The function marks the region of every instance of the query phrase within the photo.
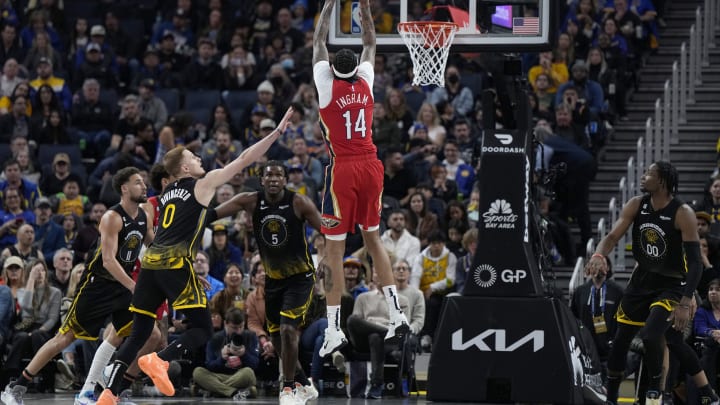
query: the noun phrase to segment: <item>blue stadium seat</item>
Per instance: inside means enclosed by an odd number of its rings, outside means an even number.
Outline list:
[[[406,103],[412,111],[414,117],[415,117],[422,103],[426,101],[426,93],[415,92],[411,92],[405,93]]]
[[[0,165],[3,165],[6,161],[10,159],[12,155],[9,144],[0,144]]]
[[[115,89],[101,89],[99,97],[100,101],[108,104],[110,109],[114,113],[120,110],[118,105],[119,97]]]
[[[90,18],[99,16],[97,6],[99,2],[92,0],[66,0],[64,3],[64,14],[67,21],[74,21],[79,18]]]
[[[236,124],[241,125],[246,119],[245,115],[249,106],[254,104],[257,100],[257,92],[254,90],[245,90],[243,91],[229,91],[223,92],[223,99],[225,104],[229,109]]]
[[[119,24],[122,30],[132,38],[134,42],[143,43],[146,36],[145,22],[143,20],[135,18],[128,18],[126,19],[120,19]]]
[[[155,90],[155,95],[159,98],[165,103],[168,114],[171,115],[178,111],[180,107],[180,93],[178,89],[172,88],[161,88]]]
[[[254,90],[242,90],[240,91],[227,91],[223,93],[223,99],[226,106],[230,109],[232,114],[234,115],[238,112],[242,112],[250,105],[254,104],[257,100],[257,92]]]
[[[217,90],[188,90],[185,94],[185,98],[184,109],[189,110],[210,109],[221,101],[221,93]]]
[[[207,108],[189,109],[188,112],[192,114],[195,119],[195,122],[207,126],[209,122],[210,116],[210,112],[211,108],[209,107]]]

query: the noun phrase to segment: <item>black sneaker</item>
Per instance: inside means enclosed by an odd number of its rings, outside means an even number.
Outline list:
[[[382,394],[383,386],[381,385],[372,385],[366,397],[368,399],[382,399]]]

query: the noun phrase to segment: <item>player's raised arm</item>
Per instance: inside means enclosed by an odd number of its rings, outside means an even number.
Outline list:
[[[608,234],[599,242],[593,255],[587,263],[585,269],[585,275],[593,277],[597,274],[598,270],[604,262],[604,256],[608,256],[614,247],[615,248],[618,242],[627,231],[633,223],[643,197],[637,196],[629,200],[623,208],[618,219]],[[624,250],[625,246],[617,247]]]
[[[266,153],[269,148],[285,130],[288,124],[288,121],[293,112],[293,108],[289,107],[278,126],[275,130],[253,145],[245,150],[235,159],[224,167],[208,172],[206,176],[197,181],[195,189],[198,202],[204,196],[208,196],[207,201],[209,202],[217,187],[230,181],[234,175],[240,172],[245,168],[256,161]]]
[[[374,22],[369,3],[369,0],[360,0],[361,23],[362,29],[363,50],[360,59],[360,63],[367,62],[374,64],[376,49],[376,34]]]
[[[221,204],[215,208],[217,218],[224,218],[229,216],[233,216],[243,209],[249,210],[250,209],[249,205],[254,205],[257,201],[258,192],[254,191],[255,192],[246,192],[237,194],[229,200]]]
[[[314,34],[313,43],[313,58],[312,62],[314,66],[318,61],[325,61],[329,60],[328,52],[326,42],[329,30],[332,10],[336,2],[335,0],[326,0],[320,14]]]

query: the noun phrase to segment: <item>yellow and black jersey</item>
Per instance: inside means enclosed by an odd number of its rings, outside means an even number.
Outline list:
[[[653,209],[649,194],[641,199],[640,207],[634,219],[632,231],[633,242],[632,247],[634,257],[638,263],[640,269],[673,278],[684,278],[686,271],[685,258],[682,246],[682,235],[680,230],[675,228],[675,218],[678,210],[684,203],[674,197],[667,206],[657,211]]]
[[[169,185],[163,194],[159,197],[160,215],[157,231],[153,242],[144,255],[142,262],[142,268],[151,270],[174,269],[183,267],[187,259],[192,262],[201,241],[207,218],[207,208],[199,203],[194,195],[194,189],[197,179],[187,177],[178,180]]]
[[[267,277],[275,279],[283,279],[300,273],[315,272],[305,236],[305,221],[295,215],[293,206],[294,192],[285,189],[283,197],[278,203],[271,203],[265,197],[264,192],[258,192],[258,198],[253,215],[253,226],[255,230],[258,248]]]
[[[137,259],[147,232],[147,217],[144,210],[140,209],[138,211],[137,217],[133,218],[124,210],[120,204],[116,204],[109,209],[115,211],[122,219],[123,226],[118,235],[118,246],[116,255],[116,259],[129,276],[132,272]],[[116,280],[103,266],[103,262],[101,244],[101,237],[98,237],[92,248],[88,256],[86,268],[90,272],[97,276],[112,280]]]

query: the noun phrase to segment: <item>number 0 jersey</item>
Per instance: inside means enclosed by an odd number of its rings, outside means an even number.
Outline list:
[[[141,249],[143,241],[147,232],[147,218],[144,210],[139,208],[137,217],[133,218],[127,214],[120,204],[116,204],[109,209],[115,211],[122,219],[123,226],[117,236],[118,242],[117,252],[115,257],[125,272],[129,275],[132,273],[135,263]],[[114,281],[115,279],[103,265],[103,261],[101,243],[101,237],[98,237],[90,251],[87,262],[87,270],[97,276]]]
[[[634,219],[632,233],[633,242],[632,247],[634,257],[638,263],[640,269],[672,278],[684,278],[687,271],[685,257],[682,246],[682,236],[681,231],[675,228],[675,218],[678,210],[684,203],[674,197],[667,206],[657,212],[653,209],[649,195],[644,195],[641,201],[640,207]]]
[[[319,99],[319,111],[321,127],[328,150],[332,158],[343,156],[355,156],[371,154],[376,154],[377,150],[372,139],[372,118],[374,102],[372,90],[374,78],[374,67],[368,62],[364,62],[359,65],[357,73],[357,79],[351,82],[346,80],[335,79],[328,61],[320,61],[314,65],[313,72]]]
[[[258,192],[258,197],[253,216],[253,227],[255,231],[258,248],[267,277],[274,279],[284,279],[296,274],[306,273],[314,270],[305,235],[305,221],[297,217],[294,211],[293,204],[295,193],[286,189],[282,198],[278,203],[274,204],[266,200],[263,192]]]
[[[199,203],[194,196],[194,188],[197,180],[189,177],[178,180],[169,185],[159,198],[160,204],[160,216],[157,231],[153,242],[146,251],[142,261],[142,268],[152,270],[175,269],[183,267],[188,259],[191,263],[198,249],[205,226],[207,215],[207,208]]]

